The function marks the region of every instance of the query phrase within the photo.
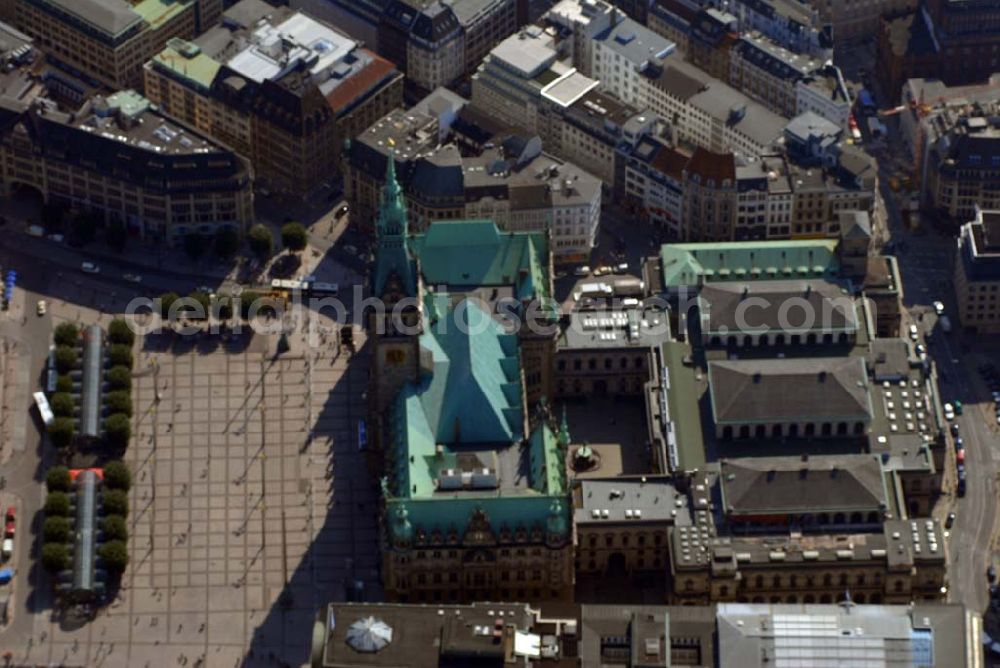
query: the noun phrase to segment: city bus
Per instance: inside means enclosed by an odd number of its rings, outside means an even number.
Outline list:
[[[54,415],[50,407],[44,392],[39,391],[32,394],[43,423],[48,427],[54,420]]]
[[[306,288],[310,295],[325,295],[334,296],[338,295],[339,287],[337,283],[318,282],[310,282]]]

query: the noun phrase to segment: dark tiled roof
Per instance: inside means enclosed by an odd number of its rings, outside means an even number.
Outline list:
[[[802,323],[801,331],[823,332],[827,331],[838,332],[858,328],[853,298],[835,284],[821,280],[775,280],[771,281],[755,281],[745,284],[739,281],[710,283],[703,286],[699,294],[699,304],[709,312],[702,312],[702,326],[711,332],[736,333],[765,327],[769,330],[782,330],[781,321],[788,320],[797,325]],[[789,304],[806,305],[816,316],[811,323],[799,314],[784,313]],[[743,311],[741,304],[750,299],[764,301],[759,305]]]
[[[873,511],[887,506],[886,490],[880,463],[875,455],[849,455],[813,456],[808,458],[786,457],[759,457],[721,460],[720,465],[720,485],[726,514],[747,515],[782,513],[847,511]]]
[[[735,181],[736,173],[735,156],[731,153],[715,153],[699,147],[694,152],[686,167],[688,173],[700,175],[703,179],[711,179],[718,183],[727,180],[731,182]]]
[[[659,78],[659,86],[667,93],[685,102],[698,93],[706,88],[706,82],[673,66],[670,66],[665,68]]]
[[[864,358],[854,356],[841,358],[811,358],[717,361],[709,362],[709,377],[712,406],[716,422],[722,424],[840,421],[871,421],[872,407]]]

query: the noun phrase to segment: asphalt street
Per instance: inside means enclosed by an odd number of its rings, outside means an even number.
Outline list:
[[[30,363],[29,386],[4,388],[17,394],[9,403],[14,409],[29,412],[23,443],[9,443],[4,446],[15,449],[3,472],[6,482],[5,492],[12,493],[16,498],[18,528],[15,541],[15,555],[12,560],[17,571],[13,603],[9,612],[13,620],[0,634],[0,647],[5,644],[4,637],[15,643],[31,636],[34,610],[51,607],[50,588],[39,580],[47,577],[37,564],[42,522],[41,509],[44,497],[43,478],[51,459],[50,449],[43,448],[43,425],[32,405],[31,392],[35,390],[47,359],[52,320],[50,315],[40,317],[34,314],[34,305],[40,297],[38,293],[21,291],[15,299],[15,312],[0,313],[0,334],[11,344],[16,344],[18,352],[17,363]],[[4,262],[5,271],[9,264]]]
[[[961,401],[967,409],[957,418],[966,453],[967,491],[962,499],[954,495],[956,484],[953,463],[946,471],[945,489],[949,491],[939,502],[939,518],[954,510],[957,519],[950,532],[949,600],[963,603],[971,609],[982,612],[987,606],[989,594],[985,571],[997,556],[993,548],[997,511],[997,474],[1000,469],[1000,440],[992,420],[990,399],[976,378],[976,361],[968,354],[976,349],[977,341],[959,334],[957,326],[951,334],[944,334],[938,326],[932,303],[936,301],[944,302],[952,323],[958,323],[952,281],[955,251],[955,238],[925,229],[916,233],[904,231],[896,199],[887,184],[892,170],[880,162],[882,190],[904,289],[904,303],[911,319],[928,339],[928,351],[935,361],[939,376],[939,386],[942,402]],[[954,449],[949,436],[949,459]]]

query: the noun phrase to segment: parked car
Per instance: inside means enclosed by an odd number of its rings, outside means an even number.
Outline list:
[[[953,406],[949,403],[945,403],[943,407],[945,419],[950,422],[955,420],[955,414]]]
[[[940,316],[944,314],[945,308],[944,304],[940,301],[934,301],[933,306],[935,313]]]
[[[945,523],[945,528],[950,529],[953,525],[957,516],[954,512],[950,512],[947,517]]]
[[[142,281],[142,276],[135,274],[127,273],[123,275],[123,279],[130,282],[138,283]]]
[[[42,316],[46,315],[47,311],[47,304],[45,300],[39,300],[36,305],[36,312],[38,316]]]
[[[3,568],[5,569],[0,569],[0,585],[6,584],[10,582],[13,578],[14,573],[12,569],[8,568]]]
[[[92,262],[86,261],[81,264],[81,269],[84,273],[95,274],[100,273],[100,267]]]
[[[963,403],[959,400],[954,400],[954,411],[956,415],[963,415]]]
[[[346,204],[344,204],[338,208],[336,212],[336,217],[341,217],[349,212],[349,206]]]
[[[64,235],[55,233],[57,234],[49,234],[47,238],[52,241],[56,243],[63,243],[64,239],[65,239]]]
[[[959,430],[959,426],[957,423],[953,423],[950,427],[950,431],[952,436],[954,437],[958,437],[960,432]]]
[[[995,582],[997,576],[996,567],[991,564],[987,570],[987,577],[990,582]]]
[[[5,519],[7,521],[16,521],[16,510],[15,506],[9,506],[6,510]]]
[[[342,247],[344,252],[350,255],[357,255],[358,249],[354,245],[348,244]]]
[[[964,465],[965,459],[965,448],[960,448],[956,453],[956,460],[958,464]]]
[[[958,482],[957,491],[959,497],[964,497],[966,493],[966,482],[964,478],[960,478]]]
[[[13,553],[14,543],[12,538],[5,538],[0,549],[0,554],[3,558],[5,560],[9,559]]]
[[[909,333],[910,340],[917,341],[919,338],[919,331],[916,324],[911,324],[908,329]]]
[[[601,276],[608,275],[612,273],[611,267],[605,266],[600,266],[593,270],[593,276]]]
[[[585,277],[590,275],[591,271],[590,267],[586,266],[578,266],[574,271],[574,275],[578,277]]]

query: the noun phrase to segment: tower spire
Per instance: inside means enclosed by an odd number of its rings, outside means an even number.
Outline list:
[[[377,243],[375,271],[373,275],[373,294],[380,297],[384,295],[387,281],[395,274],[406,296],[415,296],[415,280],[408,250],[408,222],[404,194],[396,176],[394,143],[390,143],[387,159],[385,182],[382,191],[376,227]]]
[[[564,446],[568,446],[570,442],[570,436],[568,426],[566,410],[566,405],[563,403],[562,409],[562,413],[558,439],[559,443]]]
[[[394,199],[400,195],[401,191],[396,175],[394,153],[394,142],[390,146],[387,158],[386,174],[383,195],[386,200]]]

